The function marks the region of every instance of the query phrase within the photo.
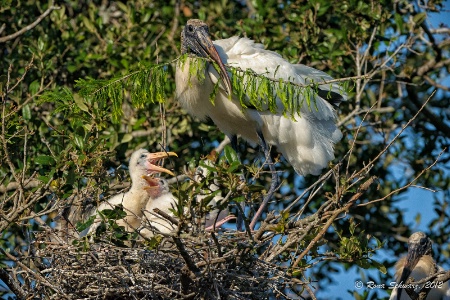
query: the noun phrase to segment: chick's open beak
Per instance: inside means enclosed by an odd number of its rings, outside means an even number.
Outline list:
[[[147,177],[154,173],[166,173],[170,175],[175,176],[175,174],[169,170],[163,167],[161,167],[155,164],[160,160],[166,158],[170,156],[177,156],[177,154],[173,152],[157,152],[155,153],[149,153],[147,158],[149,163],[147,168],[148,174],[149,175],[145,175],[142,177],[148,181],[145,177]]]

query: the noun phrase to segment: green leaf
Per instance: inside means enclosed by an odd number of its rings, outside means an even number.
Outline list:
[[[113,220],[118,220],[122,219],[127,216],[127,214],[123,209],[123,208],[118,206],[114,209],[105,209],[100,212],[106,219]]]
[[[41,181],[46,184],[51,178],[52,177],[42,176],[38,176],[38,180]]]
[[[36,157],[34,161],[36,164],[47,165],[51,165],[55,164],[55,160],[50,156],[46,155],[40,155]]]
[[[151,250],[156,248],[161,242],[163,237],[159,235],[158,235],[150,238],[146,243]]]
[[[73,73],[78,69],[76,65],[71,65],[70,63],[67,67],[67,70],[71,73]]]
[[[377,261],[376,261],[372,259],[372,265],[376,268],[381,272],[384,274],[388,273],[387,272],[386,267],[382,264]]]
[[[88,112],[89,110],[89,109],[85,103],[84,104],[84,100],[79,94],[75,94],[73,95],[75,103],[82,111]]]
[[[96,29],[94,24],[87,18],[83,16],[82,19],[82,21],[86,28],[91,32],[96,32]]]
[[[128,133],[124,135],[121,141],[121,143],[126,143],[132,140],[133,138],[134,137],[130,134]]]
[[[79,135],[75,135],[74,138],[75,145],[80,149],[84,149],[84,139],[80,136]]]
[[[224,149],[224,154],[227,160],[230,164],[237,161],[238,163],[239,161],[239,160],[238,156],[234,150],[230,145],[226,145]]]
[[[38,49],[41,51],[43,51],[45,44],[45,43],[42,37],[39,37],[38,40]]]
[[[356,261],[356,264],[362,268],[364,269],[368,269],[370,268],[370,264],[369,263],[366,259],[364,259]]]
[[[27,104],[22,107],[22,115],[24,120],[30,120],[31,118],[31,110],[30,105]]]
[[[29,86],[29,90],[30,94],[34,95],[35,94],[39,91],[40,87],[40,84],[38,80],[36,80],[32,82]]]
[[[231,173],[233,172],[241,166],[241,165],[240,161],[236,161],[232,162],[229,166],[227,170],[227,172]]]
[[[87,221],[83,223],[84,222],[79,222],[76,224],[76,228],[79,232],[83,231],[88,228],[92,225],[96,217],[94,214],[93,216],[89,217]]]
[[[413,22],[417,24],[415,25],[419,25],[425,21],[426,17],[427,17],[426,12],[422,12],[417,14],[413,17]]]

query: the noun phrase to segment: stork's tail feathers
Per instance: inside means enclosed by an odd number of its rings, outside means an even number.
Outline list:
[[[266,122],[272,122],[278,126],[271,126],[264,134],[267,142],[273,145],[277,145],[277,148],[293,167],[298,174],[303,175],[311,174],[314,175],[319,175],[322,171],[334,157],[334,144],[341,140],[342,134],[332,119],[326,120],[316,120],[312,122],[305,115],[297,119],[296,122],[286,118],[272,115],[265,115]]]

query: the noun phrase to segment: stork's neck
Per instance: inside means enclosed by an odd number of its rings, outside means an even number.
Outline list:
[[[128,193],[134,200],[134,201],[127,203],[127,205],[126,206],[124,202],[124,207],[127,206],[126,208],[132,211],[137,214],[141,212],[139,211],[144,207],[150,196],[150,193],[145,188],[149,186],[145,179],[141,178],[132,181],[132,185]]]
[[[184,108],[190,113],[203,120],[207,117],[213,106],[209,100],[209,95],[213,93],[214,86],[211,81],[207,72],[208,66],[207,63],[205,70],[204,79],[201,83],[195,74],[190,73],[190,69],[192,68],[191,64],[199,64],[198,59],[188,56],[184,62],[179,61],[177,64],[176,73],[176,95],[178,100],[182,106]],[[202,66],[193,66],[197,68]]]

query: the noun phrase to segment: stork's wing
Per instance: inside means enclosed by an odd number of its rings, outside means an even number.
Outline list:
[[[305,88],[294,100],[293,107],[300,107],[300,112],[306,114],[313,114],[316,119],[335,119],[335,107],[348,96],[338,83],[318,85],[322,82],[333,79],[332,77],[321,71],[299,64],[291,64],[275,52],[264,49],[263,45],[254,43],[251,39],[234,37],[228,39],[220,40],[214,42],[216,48],[224,64],[244,70],[250,69],[257,73],[276,80],[281,78],[285,81],[289,81],[299,85],[303,85],[313,83],[318,84],[317,93],[307,92]],[[208,71],[213,82],[217,82],[219,76],[212,66]],[[278,98],[277,105],[279,111],[283,112],[283,104]],[[252,104],[248,102],[244,98],[244,103],[249,106]],[[311,100],[311,106],[307,105],[309,101],[305,100]],[[220,88],[224,89],[223,84]],[[311,97],[310,99],[306,99],[306,97]]]

